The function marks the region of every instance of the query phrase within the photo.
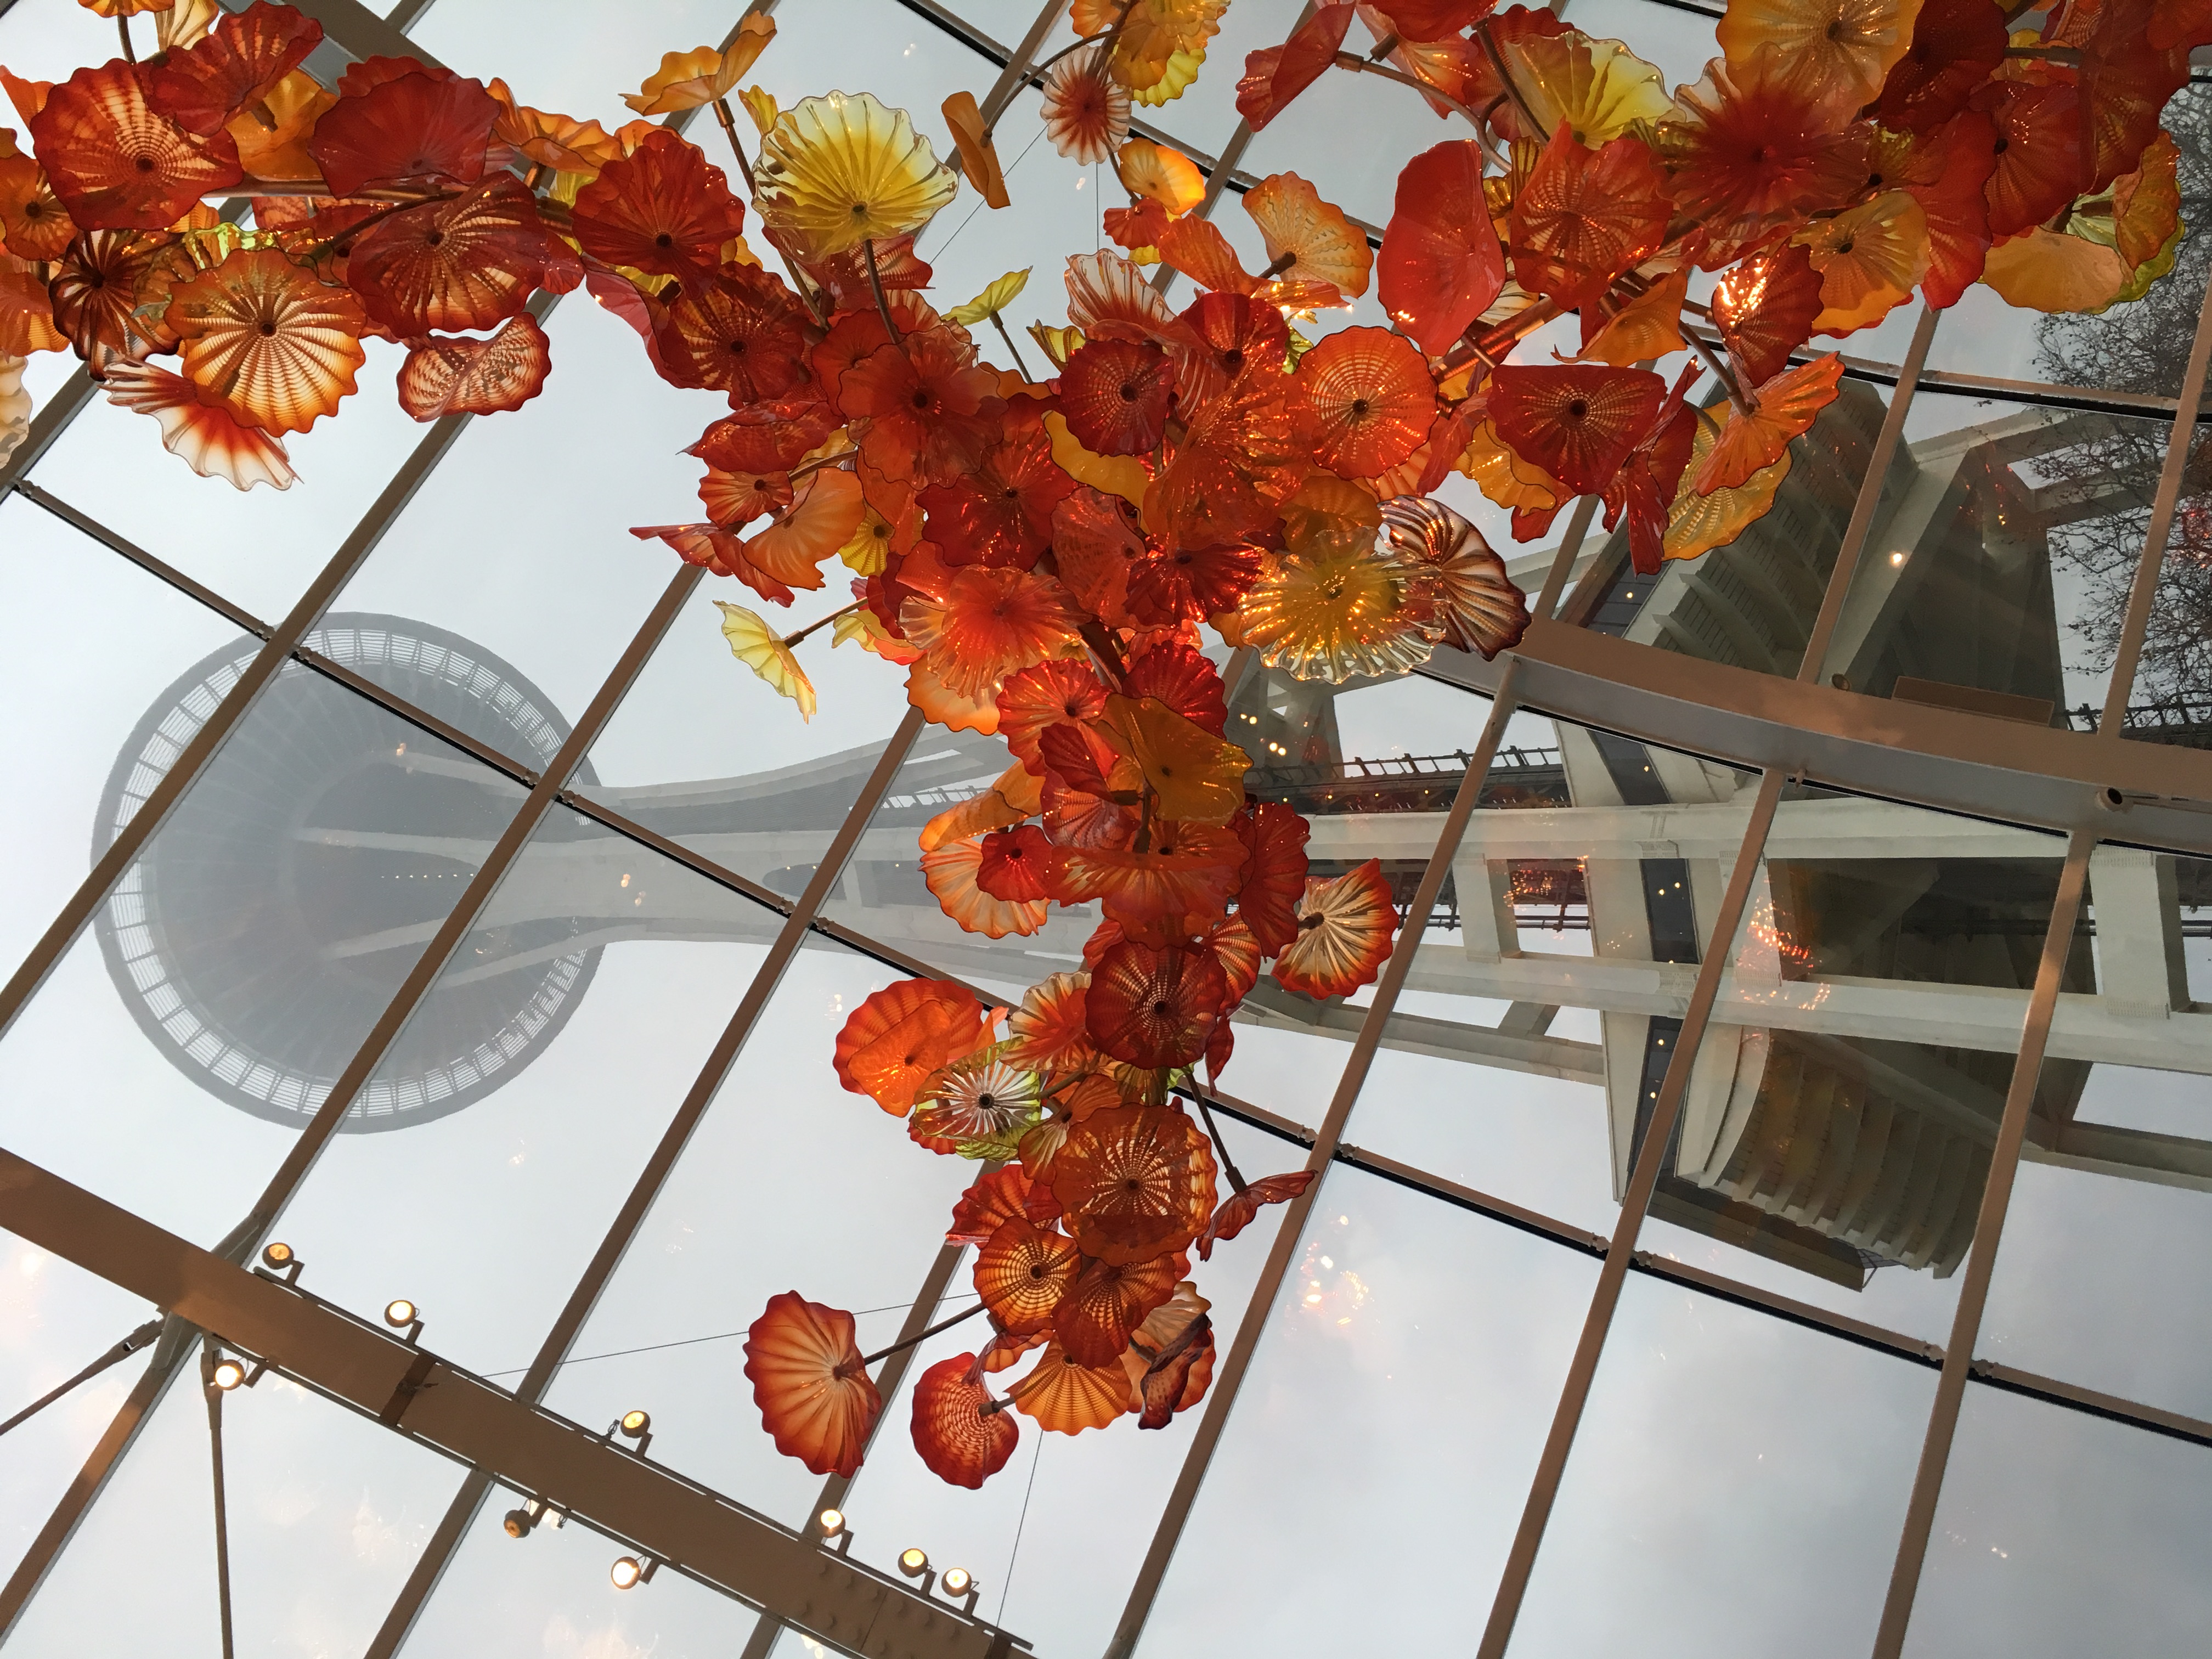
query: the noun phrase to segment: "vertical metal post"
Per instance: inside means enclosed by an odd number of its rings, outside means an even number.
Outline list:
[[[217,1349],[212,1336],[202,1338],[202,1377],[210,1429],[216,1556],[222,1659],[234,1659],[234,1647],[227,1522],[227,1507],[222,1434],[222,1390],[214,1381]]]
[[[910,708],[900,723],[771,945],[738,1006],[671,1121],[515,1392],[516,1397],[533,1404],[543,1397],[750,1036],[820,913],[926,722],[920,711]],[[473,1469],[453,1500],[363,1658],[390,1659],[404,1642],[493,1483],[489,1473]]]
[[[1107,1652],[1107,1659],[1129,1659],[1137,1644],[1291,1260],[1321,1184],[1318,1180],[1285,1206],[1269,1253],[1232,1342],[1217,1371],[1213,1388]],[[1516,703],[1520,658],[1509,657],[1485,726],[1356,1037],[1304,1167],[1319,1174],[1326,1171],[1366,1079],[1391,1014],[1420,948],[1426,925]]]

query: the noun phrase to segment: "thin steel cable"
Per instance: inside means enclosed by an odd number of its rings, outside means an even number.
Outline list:
[[[744,1336],[750,1328],[744,1328],[735,1330],[596,1354],[570,1358],[558,1362],[555,1369],[592,1361],[659,1351]],[[903,1311],[915,1305],[912,1302],[854,1311],[851,1316],[855,1319],[888,1311]],[[530,1368],[526,1366],[483,1374],[486,1380],[525,1374]],[[973,1292],[946,1297],[947,1303],[968,1298]]]
[[[0,1435],[5,1434],[88,1381],[153,1342],[162,1329],[162,1322],[157,1318],[141,1326],[87,1366],[3,1422],[0,1422]]]
[[[1026,1516],[1033,1493],[1044,1437],[1041,1431],[1036,1437],[1030,1472],[1002,1585],[1000,1600],[993,1622],[1002,1628],[1006,1603],[1025,1526]]]

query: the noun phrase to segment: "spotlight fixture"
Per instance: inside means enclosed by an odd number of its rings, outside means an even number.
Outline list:
[[[833,1507],[823,1510],[817,1517],[817,1524],[825,1538],[834,1538],[846,1530],[846,1517],[841,1510]]]
[[[926,1552],[917,1547],[909,1547],[900,1553],[897,1562],[899,1571],[907,1577],[918,1578],[928,1571],[929,1563]]]
[[[623,1591],[649,1581],[657,1569],[658,1562],[649,1558],[642,1561],[635,1557],[626,1555],[617,1559],[611,1568],[610,1577],[614,1587]]]
[[[423,1322],[418,1306],[410,1300],[402,1297],[388,1303],[382,1313],[386,1322],[395,1328],[404,1329],[404,1340],[412,1344],[419,1334]]]
[[[216,1388],[225,1392],[234,1390],[246,1382],[247,1374],[246,1366],[235,1358],[225,1357],[214,1364],[210,1378]]]
[[[965,1569],[954,1568],[946,1571],[942,1576],[940,1582],[942,1588],[947,1595],[957,1598],[967,1595],[975,1585],[972,1577]]]
[[[623,1414],[619,1422],[620,1431],[625,1435],[633,1438],[642,1437],[650,1431],[651,1419],[648,1413],[642,1410],[632,1410]]]
[[[281,1278],[287,1284],[295,1283],[304,1264],[289,1244],[280,1241],[271,1241],[262,1251],[261,1257],[264,1268]]]
[[[503,1528],[508,1536],[518,1539],[525,1538],[533,1529],[538,1517],[526,1508],[519,1507],[507,1511],[503,1518]]]

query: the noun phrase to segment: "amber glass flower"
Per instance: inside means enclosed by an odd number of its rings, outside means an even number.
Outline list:
[[[869,94],[834,93],[805,100],[782,114],[763,140],[757,167],[757,202],[765,224],[808,258],[822,258],[859,246],[861,242],[917,231],[953,198],[957,182],[902,111],[888,108]]]
[[[356,390],[355,374],[366,358],[359,339],[368,322],[349,291],[328,286],[275,250],[242,250],[173,291],[167,319],[179,337],[184,373],[205,392],[219,398],[242,419],[275,434],[307,429]]]

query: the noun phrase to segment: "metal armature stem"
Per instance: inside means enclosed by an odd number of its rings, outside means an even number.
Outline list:
[[[1548,143],[1551,136],[1536,115],[1508,68],[1496,43],[1488,21],[1485,20],[1475,25],[1476,34],[1490,64],[1523,121],[1541,143]]]
[[[202,1340],[202,1376],[210,1431],[216,1577],[222,1659],[234,1659],[234,1649],[227,1519],[227,1504],[222,1437],[222,1389],[215,1384],[214,1370],[219,1353],[215,1338],[204,1335]]]
[[[1281,1221],[1235,1338],[1222,1358],[1213,1386],[1116,1630],[1106,1650],[1106,1659],[1127,1659],[1134,1654],[1151,1610],[1266,1326],[1328,1169],[1381,1045],[1383,1032],[1420,949],[1427,923],[1517,701],[1518,657],[1509,658],[1482,732],[1444,820],[1440,835],[1395,939],[1304,1166],[1317,1176],[1303,1194],[1284,1204]]]
[[[866,272],[878,314],[891,343],[903,350],[902,337],[891,314],[881,281],[872,237],[862,240],[862,246]]]
[[[1973,1357],[2066,961],[2072,947],[2094,836],[2078,830],[2070,838],[1997,1133],[1990,1158],[1987,1176],[1904,1526],[1873,1650],[1874,1659],[1898,1659],[1901,1654]]]
[[[908,708],[763,958],[741,1000],[676,1110],[515,1391],[516,1398],[534,1405],[540,1401],[586,1322],[787,970],[810,933],[926,722],[919,710]],[[457,1492],[363,1658],[388,1659],[397,1653],[493,1483],[490,1473],[477,1469]]]
[[[162,1320],[156,1318],[142,1325],[93,1362],[0,1425],[0,1435],[4,1435],[75,1389],[154,1342],[162,1330]]]
[[[1003,321],[1002,315],[996,311],[990,314],[990,319],[1013,357],[1015,366],[1025,384],[1035,385],[1036,381],[1028,370],[1016,344]]]

